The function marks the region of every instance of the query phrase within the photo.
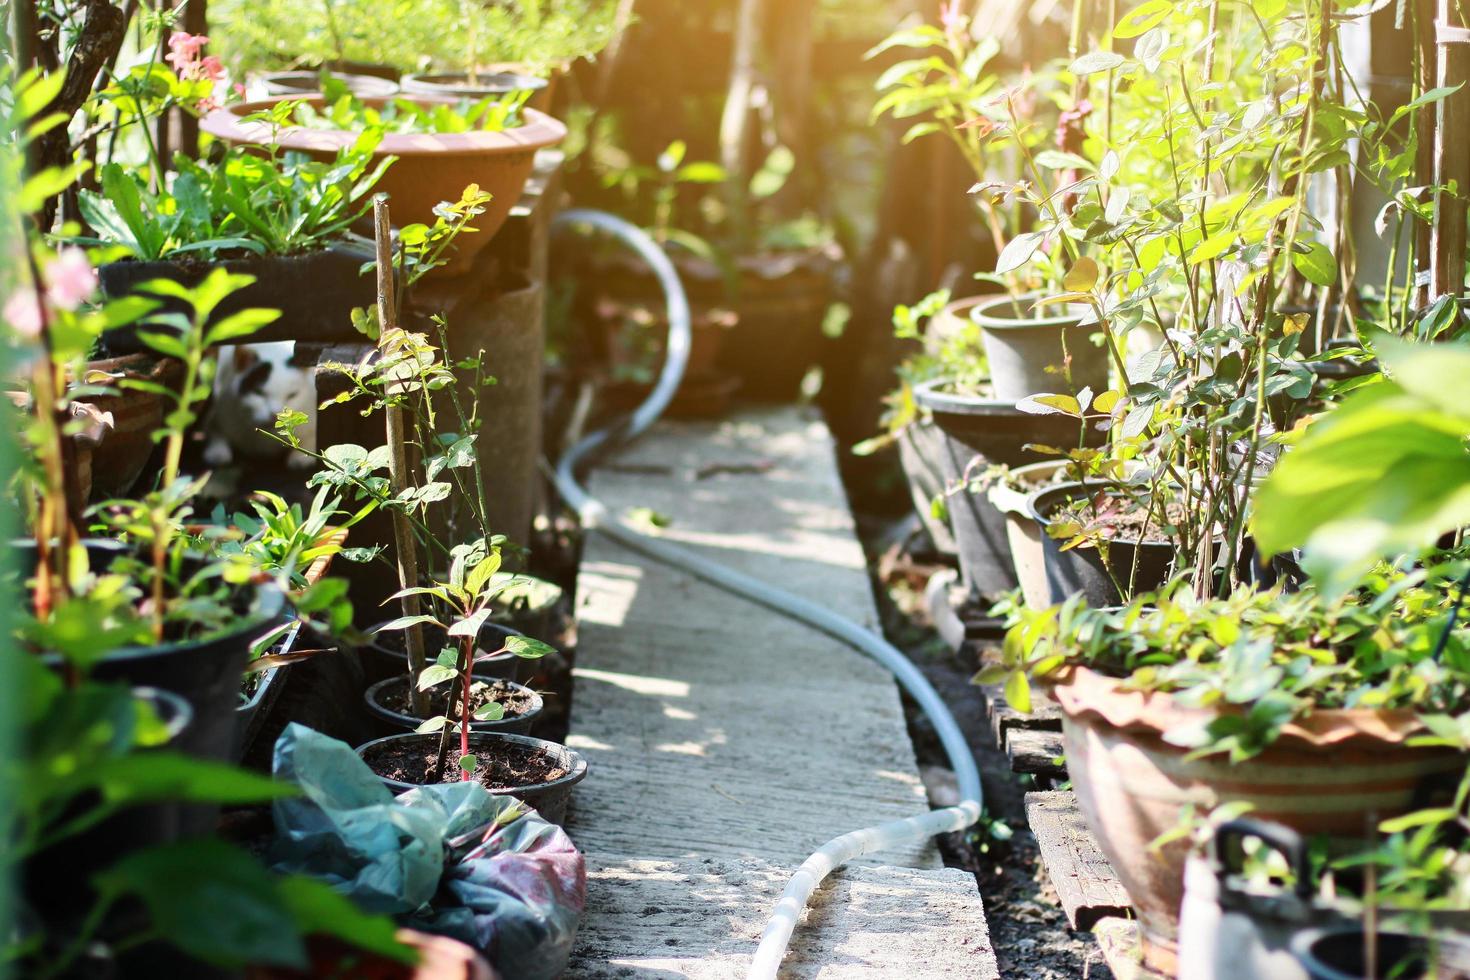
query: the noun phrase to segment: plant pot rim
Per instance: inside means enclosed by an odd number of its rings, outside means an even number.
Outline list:
[[[415,734],[414,730],[423,719],[390,709],[381,703],[380,696],[390,685],[407,684],[407,676],[394,676],[376,682],[367,688],[363,696],[369,712],[387,721],[406,726],[406,733]],[[527,724],[543,713],[545,700],[534,690],[513,680],[479,676],[479,680],[493,683],[499,681],[530,695],[534,701],[532,707],[524,713],[494,721],[476,720],[471,722],[471,732],[495,733],[498,726],[509,724]]]
[[[213,633],[201,638],[155,644],[115,647],[96,662],[100,665],[130,662],[166,654],[170,655],[200,650],[221,644],[230,644],[253,635],[262,635],[282,622],[285,615],[286,595],[271,583],[251,583],[241,588],[254,590],[256,602],[251,613],[240,613],[234,621],[234,627]],[[108,539],[82,539],[83,546],[101,546],[107,550],[121,553],[126,548]],[[61,662],[60,654],[42,651],[41,657],[50,666]],[[22,547],[33,542],[20,541]]]
[[[460,133],[386,133],[375,152],[378,157],[391,154],[399,157],[460,155],[482,156],[525,153],[553,145],[565,138],[567,131],[562,123],[535,109],[523,108],[524,123],[516,128],[499,131],[476,131]],[[206,133],[234,144],[266,145],[272,142],[272,128],[264,122],[246,122],[243,117],[286,101],[304,101],[319,107],[325,102],[321,96],[299,100],[289,95],[244,102],[212,111],[201,120],[200,127]],[[277,133],[274,143],[282,149],[321,153],[333,153],[352,147],[361,132],[357,130],[337,130],[290,126]],[[437,104],[446,100],[420,95],[396,97],[420,104]],[[365,98],[363,103],[379,108],[389,100],[384,98]]]
[[[1125,680],[1108,676],[1081,665],[1068,665],[1051,675],[1038,679],[1069,720],[1093,724],[1100,723],[1122,732],[1160,736],[1182,726],[1194,726],[1226,712],[1183,705],[1169,692],[1125,690]],[[1428,731],[1417,715],[1408,709],[1330,709],[1322,708],[1287,723],[1270,747],[1329,752],[1346,747],[1405,745],[1410,738]]]
[[[1020,303],[1027,312],[1025,304],[1031,304],[1046,297],[1042,291],[1031,291],[1014,297],[1008,294],[986,296],[969,311],[970,319],[984,331],[1001,332],[1037,329],[1053,329],[1077,326],[1080,318],[1089,310],[1080,304],[1062,304],[1058,307],[1062,312],[1046,315],[1035,315],[1023,318],[992,315],[990,311]]]
[[[350,90],[361,96],[367,95],[390,97],[399,93],[399,83],[382,76],[350,71],[330,71],[331,76],[347,85]],[[304,95],[320,94],[321,70],[295,69],[264,71],[258,77],[262,83],[297,88],[293,83],[298,82],[306,83],[297,90]]]
[[[193,707],[187,699],[175,692],[149,685],[132,687],[132,694],[135,699],[153,702],[156,710],[168,736],[166,744],[172,742],[193,720],[195,713]]]
[[[1013,401],[947,391],[941,389],[952,381],[948,376],[926,380],[913,387],[914,397],[919,406],[933,413],[971,416],[1012,418],[1031,414],[1018,409]]]
[[[421,85],[453,91],[462,90],[473,93],[482,92],[486,94],[519,91],[538,91],[548,87],[548,80],[531,74],[507,69],[477,73],[479,81],[469,82],[469,72],[444,72],[412,73],[404,75],[401,82],[404,91],[412,92],[411,85]]]
[[[1036,477],[1040,480],[1045,480],[1067,465],[1067,460],[1056,459],[1036,462],[1010,468],[1006,478],[996,480],[987,491],[991,503],[1008,515],[1024,519],[1032,518],[1029,502],[1031,495],[1054,485],[1038,486],[1029,478]]]
[[[472,745],[494,740],[516,743],[535,748],[548,748],[562,756],[571,771],[565,776],[550,782],[489,790],[493,795],[510,795],[573,786],[586,777],[589,763],[580,753],[563,744],[529,736],[497,732],[484,732],[472,730],[469,737]],[[373,747],[390,741],[410,739],[439,739],[439,733],[423,734],[408,732],[373,739],[356,747],[355,751],[361,758]],[[407,783],[378,775],[385,784],[400,792],[431,784]]]

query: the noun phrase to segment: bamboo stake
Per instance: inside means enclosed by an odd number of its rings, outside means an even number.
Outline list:
[[[376,252],[377,296],[380,326],[379,341],[398,325],[395,299],[388,195],[380,192],[374,198]],[[403,407],[390,402],[385,409],[387,439],[390,450],[389,471],[391,488],[395,495],[401,494],[408,486],[409,465],[406,444],[406,419]],[[420,586],[416,542],[406,514],[394,508],[392,516],[398,574],[401,590]],[[412,711],[419,717],[428,717],[428,696],[418,689],[417,679],[427,665],[421,624],[415,624],[404,632],[409,667],[408,692]],[[405,618],[421,614],[418,594],[401,596],[401,609]]]

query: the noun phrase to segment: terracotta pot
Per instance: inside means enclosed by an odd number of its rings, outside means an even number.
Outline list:
[[[479,131],[460,133],[391,133],[385,136],[374,157],[395,156],[399,158],[384,174],[376,188],[391,195],[393,224],[434,223],[433,209],[442,201],[459,199],[464,188],[473,183],[494,196],[485,213],[473,221],[475,230],[458,237],[455,254],[437,274],[448,275],[464,272],[507,219],[533,169],[536,150],[560,143],[567,133],[563,124],[536,110],[526,108],[524,125],[502,132]],[[243,118],[283,100],[276,98],[241,103],[209,113],[201,122],[202,130],[231,144],[261,147],[272,142],[272,129],[265,123],[245,122]],[[357,132],[293,127],[277,133],[275,143],[282,149],[304,151],[320,159],[330,159],[357,139]],[[440,101],[420,96],[411,100],[425,104]],[[386,100],[366,99],[366,103],[380,108]],[[306,99],[320,109],[322,99]]]
[[[1470,756],[1452,749],[1409,746],[1406,741],[1424,728],[1410,711],[1320,710],[1285,727],[1277,740],[1258,757],[1233,765],[1219,757],[1187,760],[1188,750],[1164,742],[1164,733],[1198,725],[1219,715],[1213,710],[1184,707],[1171,695],[1123,690],[1122,682],[1083,668],[1072,668],[1050,687],[1062,711],[1067,765],[1085,820],[1129,895],[1143,928],[1149,965],[1173,975],[1187,841],[1177,841],[1155,852],[1148,845],[1162,834],[1177,827],[1187,803],[1201,813],[1228,802],[1251,802],[1253,818],[1281,823],[1302,834],[1358,841],[1380,821],[1435,803],[1437,791],[1452,793],[1470,760]]]

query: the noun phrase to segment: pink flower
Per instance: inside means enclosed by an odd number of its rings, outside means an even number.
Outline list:
[[[191,62],[197,59],[201,50],[208,41],[207,35],[192,35],[184,31],[175,31],[170,36],[168,44],[171,53],[166,60],[174,61],[175,58],[187,62]]]
[[[195,66],[196,76],[206,78],[212,81],[219,81],[225,77],[225,68],[218,57],[211,55],[205,57]]]
[[[83,250],[73,246],[62,249],[48,267],[45,274],[48,296],[51,302],[60,309],[74,310],[93,295],[98,285],[97,275]]]
[[[38,337],[42,328],[42,311],[39,297],[35,290],[28,287],[17,290],[11,294],[3,309],[4,319],[20,334],[27,337]]]
[[[246,97],[247,92],[246,87],[243,83],[237,82],[233,84],[233,91],[236,96],[242,99]]]

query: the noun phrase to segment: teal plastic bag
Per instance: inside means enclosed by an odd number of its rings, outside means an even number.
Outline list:
[[[568,960],[585,899],[585,864],[566,833],[508,797],[492,795],[474,781],[419,787],[396,797],[347,744],[292,723],[275,743],[274,775],[299,787],[302,794],[273,804],[277,835],[269,854],[274,867],[280,872],[308,874],[328,882],[368,911],[397,916],[403,925],[463,940],[481,950],[507,980],[541,980],[559,975]]]

